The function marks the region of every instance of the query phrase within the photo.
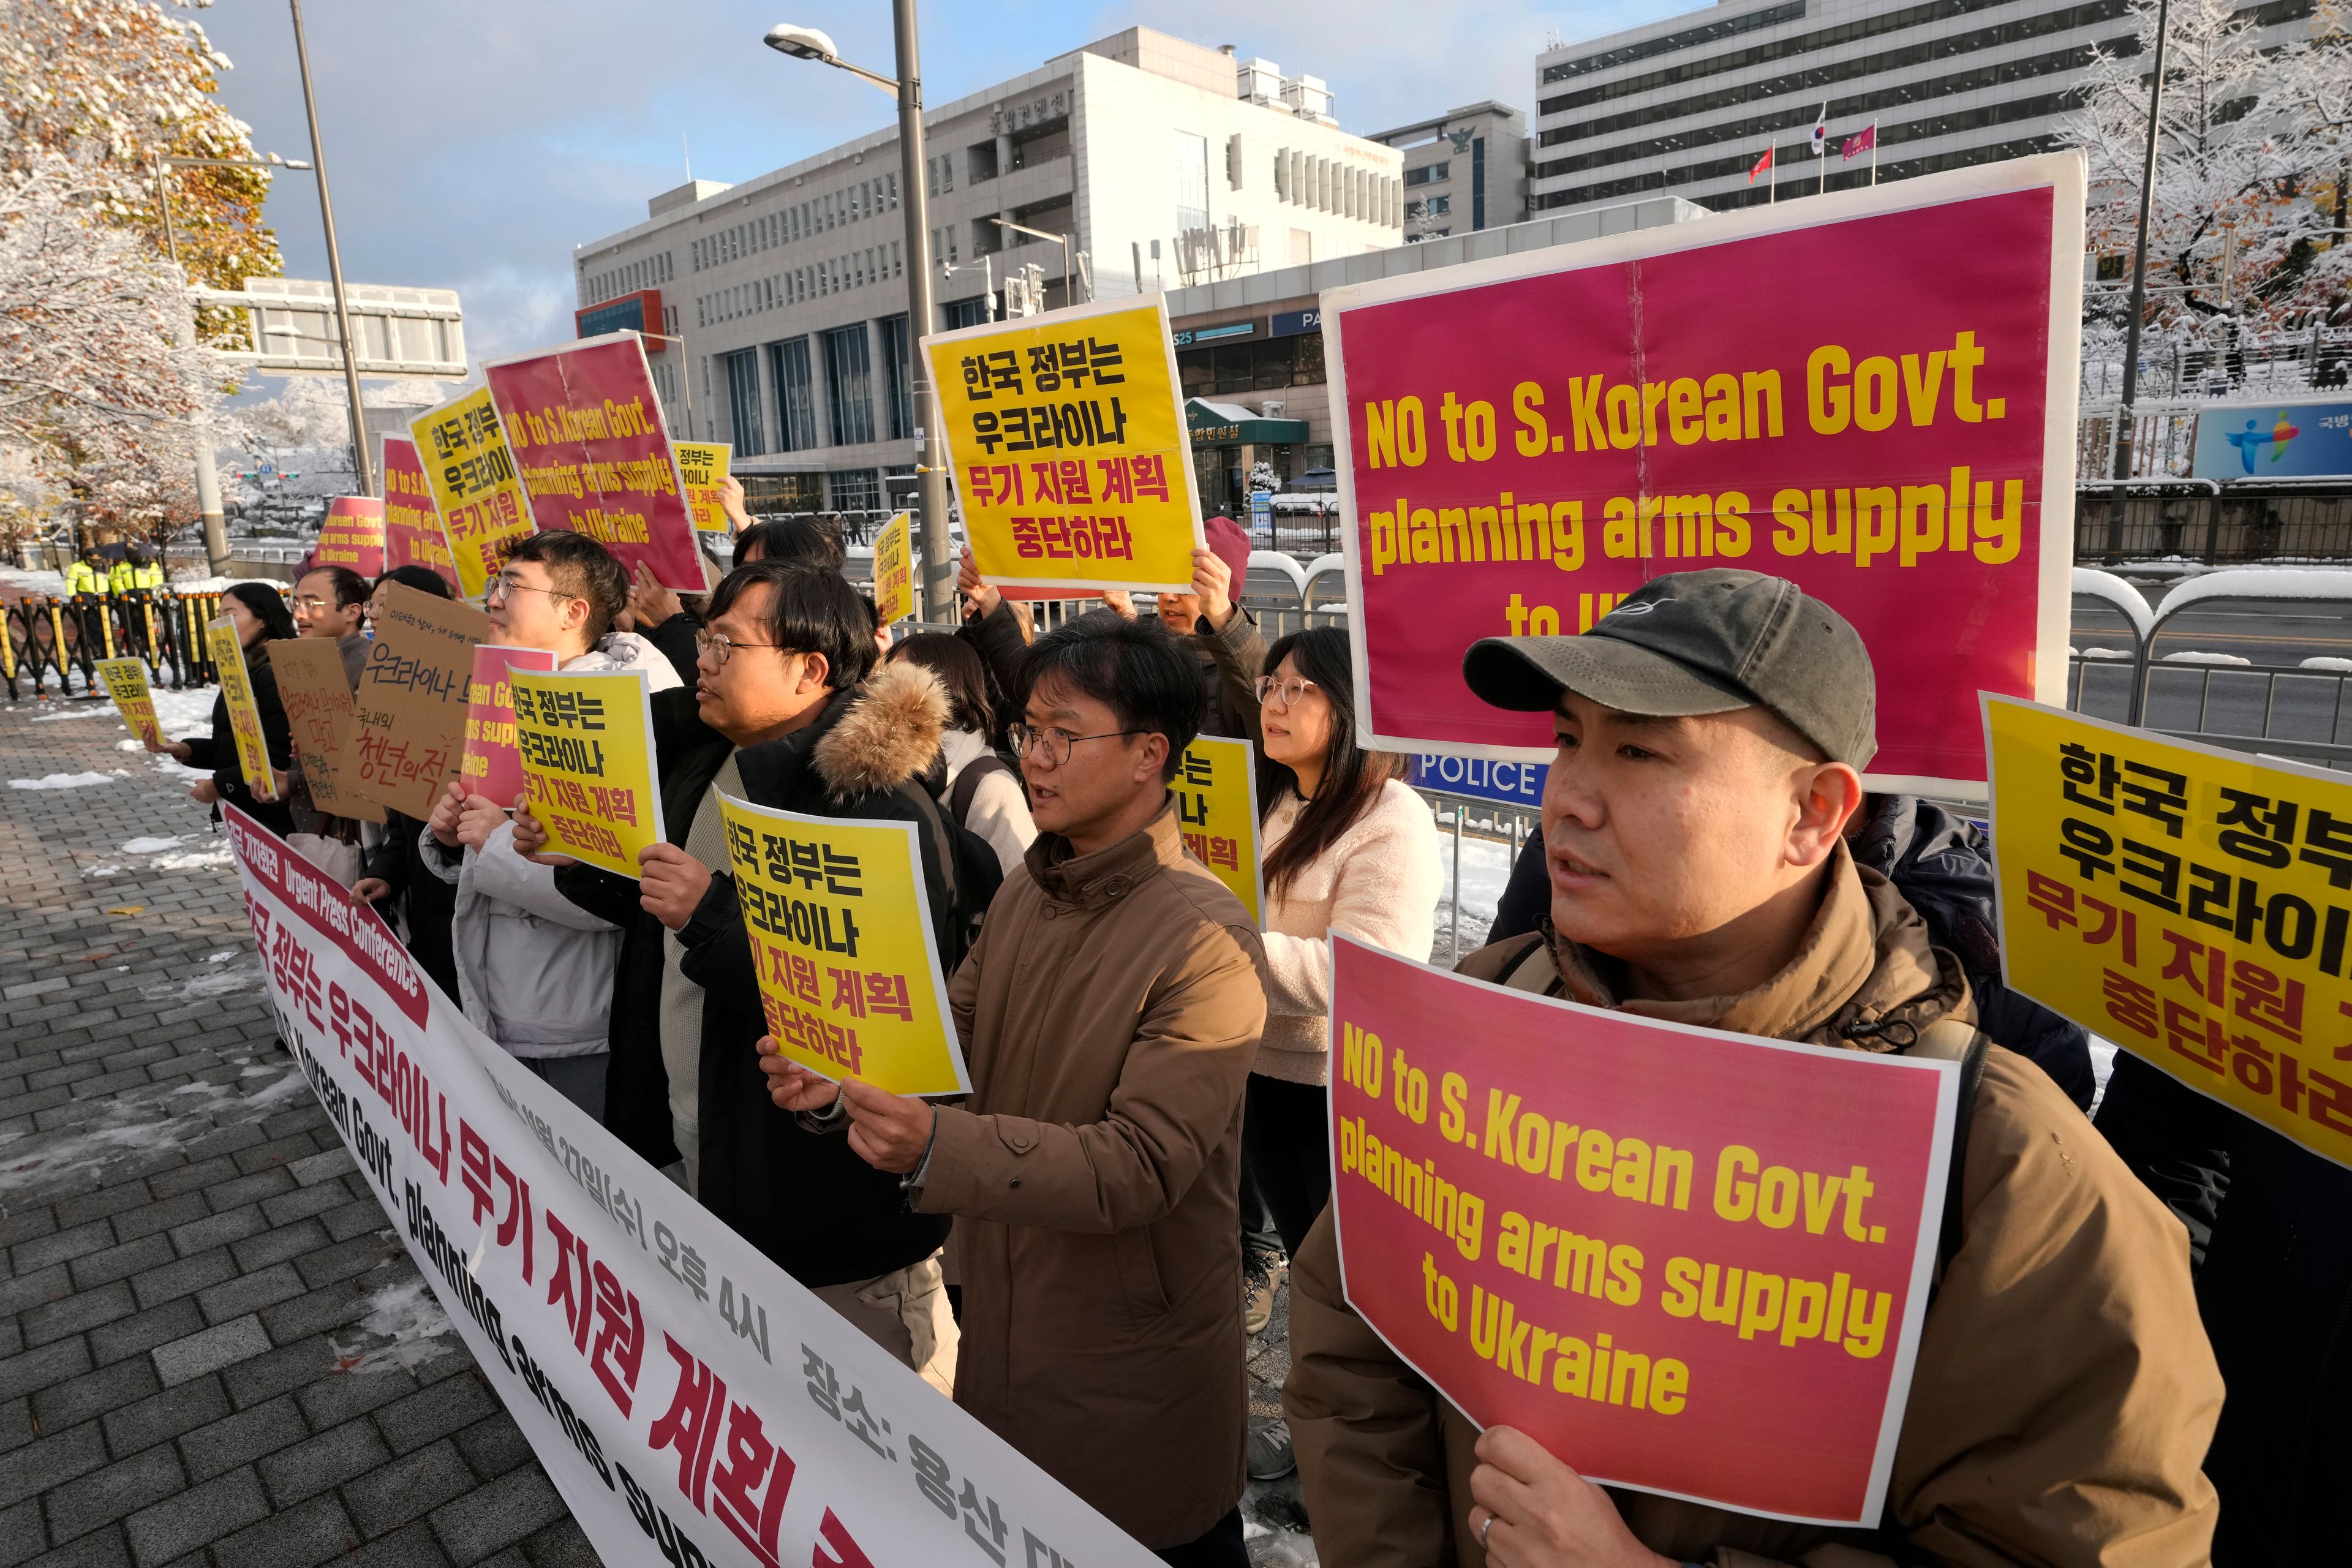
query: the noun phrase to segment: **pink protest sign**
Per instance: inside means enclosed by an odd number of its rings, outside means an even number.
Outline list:
[[[1980,794],[1987,775],[1976,701],[1980,689],[2058,702],[2063,691],[2072,522],[2083,173],[2078,156],[2057,153],[1343,288],[1322,297],[1334,397],[1347,411],[1336,432],[1360,706],[1370,746],[1521,760],[1550,754],[1547,717],[1488,709],[1462,682],[1463,653],[1480,637],[1584,632],[1642,583],[1672,572],[1730,565],[1790,577],[1853,622],[1872,653],[1880,695],[1873,784],[1882,789]]]
[[[481,795],[501,805],[510,805],[524,789],[524,778],[517,743],[516,718],[508,672],[514,668],[550,673],[557,667],[552,651],[483,644],[474,649],[460,773],[468,795]]]
[[[437,574],[462,595],[462,585],[456,571],[428,479],[413,440],[386,436],[383,443],[384,542],[384,571],[413,563],[423,565]]]
[[[484,363],[486,378],[539,529],[578,531],[603,542],[633,577],[640,562],[648,564],[661,585],[696,595],[707,591],[683,482],[641,344],[635,333],[625,332],[584,340],[560,349]]]
[[[315,566],[342,566],[371,579],[384,571],[385,503],[377,498],[346,496],[333,499],[323,520],[312,559]]]

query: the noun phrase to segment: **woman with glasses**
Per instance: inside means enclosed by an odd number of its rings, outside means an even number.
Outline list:
[[[147,750],[171,755],[184,765],[211,770],[212,776],[191,785],[190,797],[214,806],[214,821],[220,820],[219,804],[232,804],[281,837],[296,829],[284,790],[292,758],[290,729],[278,689],[268,644],[297,636],[295,625],[277,587],[247,581],[231,585],[220,597],[220,609],[233,623],[243,648],[249,688],[261,723],[266,751],[275,775],[270,794],[259,796],[246,784],[224,693],[215,700],[210,735],[147,744]]]

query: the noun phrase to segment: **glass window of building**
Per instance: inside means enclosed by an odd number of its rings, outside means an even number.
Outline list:
[[[881,319],[876,323],[880,331],[888,434],[890,439],[908,439],[913,437],[915,421],[912,407],[908,317],[903,314]]]
[[[822,333],[833,443],[838,445],[868,443],[876,439],[871,389],[871,368],[866,325],[862,322]]]
[[[818,445],[812,362],[808,340],[805,336],[769,345],[771,374],[779,405],[780,449],[787,452],[814,449]]]
[[[761,405],[759,369],[756,353],[747,350],[723,355],[730,405],[732,440],[736,455],[754,458],[765,454]]]

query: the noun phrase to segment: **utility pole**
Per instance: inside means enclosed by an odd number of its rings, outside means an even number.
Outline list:
[[[355,477],[361,494],[373,497],[378,494],[370,457],[357,367],[358,350],[349,312],[320,139],[314,90],[308,58],[299,0],[289,0],[305,103],[315,174],[318,184],[328,263],[344,365]]]
[[[915,0],[893,0],[894,27],[898,73],[908,301],[908,351],[912,410],[917,425],[917,551],[923,562],[917,586],[921,613],[935,624],[951,618],[953,572],[941,419],[922,338],[935,329],[931,249],[926,172],[927,160]]]
[[[2126,512],[2125,483],[2132,475],[2135,409],[2146,290],[2147,239],[2159,145],[2161,104],[2165,76],[2168,20],[2168,0],[2159,0],[2148,112],[2147,133],[2137,216],[2137,237],[2128,309],[2127,331],[2113,477],[2116,481],[2109,503],[2107,558],[2117,559],[2122,552]]]

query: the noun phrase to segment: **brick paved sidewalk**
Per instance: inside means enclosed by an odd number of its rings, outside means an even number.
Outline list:
[[[104,703],[0,708],[0,1563],[298,1568],[304,1563],[594,1565],[594,1553],[428,1291],[316,1102],[278,1048],[234,872],[201,807],[145,753],[117,749],[127,734]],[[4,781],[107,773],[105,784],[21,791]]]

